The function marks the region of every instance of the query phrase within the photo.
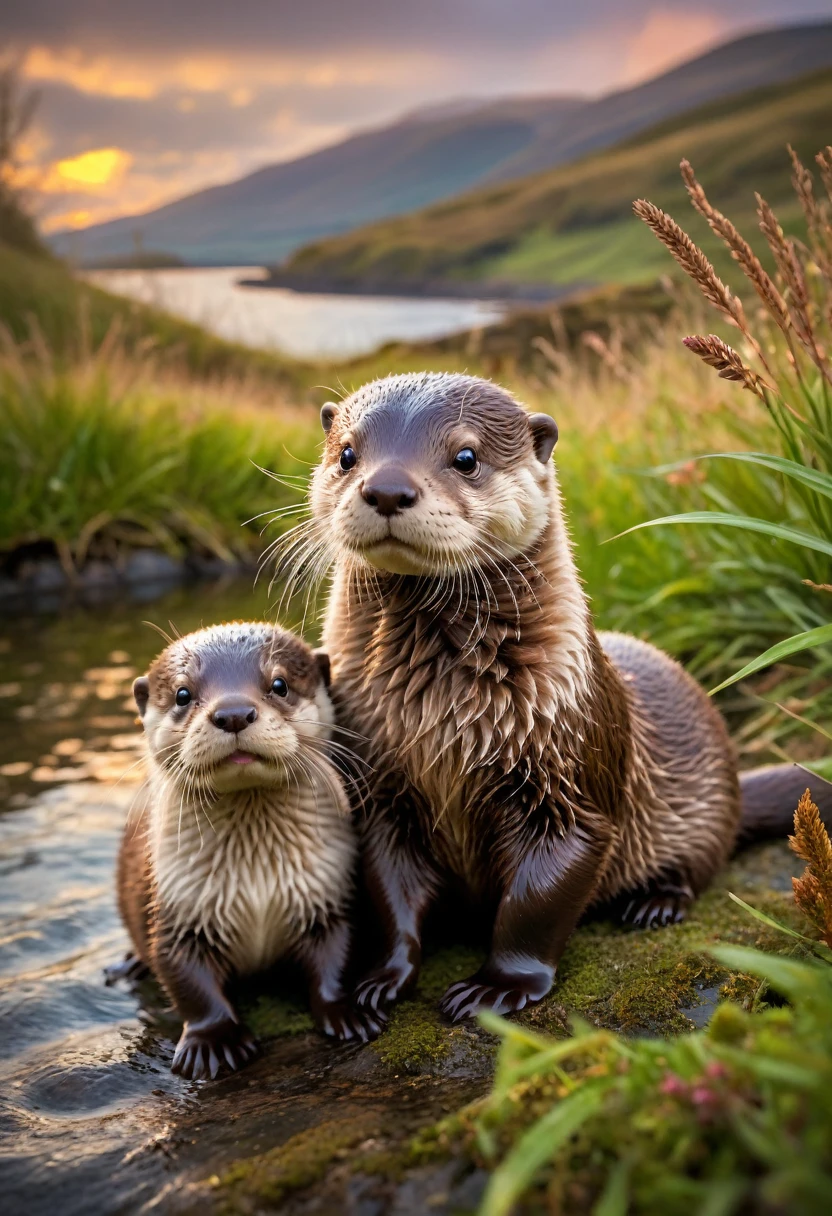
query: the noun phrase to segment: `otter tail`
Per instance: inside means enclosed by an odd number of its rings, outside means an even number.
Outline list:
[[[786,837],[793,831],[795,810],[802,794],[808,788],[827,828],[832,827],[832,783],[795,764],[782,764],[764,767],[740,774],[742,812],[737,843],[738,848],[761,840]]]

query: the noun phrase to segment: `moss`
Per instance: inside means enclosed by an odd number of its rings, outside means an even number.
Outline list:
[[[377,1043],[375,1049],[382,1062],[396,1073],[411,1073],[420,1071],[426,1064],[434,1063],[448,1055],[450,1037],[454,1032],[442,1023],[435,1009],[421,1002],[408,1002],[393,1009],[388,1027]]]
[[[243,1004],[242,1011],[245,1021],[257,1038],[266,1039],[303,1033],[315,1029],[311,1015],[300,1005],[286,999],[267,995],[261,995],[249,1004]]]
[[[224,1193],[221,1207],[228,1213],[249,1210],[247,1200],[255,1200],[256,1204],[278,1205],[291,1192],[305,1188],[322,1178],[331,1165],[378,1130],[379,1115],[355,1114],[351,1117],[327,1121],[294,1135],[282,1145],[232,1166],[219,1180],[219,1187]]]
[[[742,890],[747,901],[789,924],[794,920],[794,908],[790,896],[769,890],[748,890],[739,871],[727,874],[723,884],[707,892],[694,906],[684,923],[649,932],[626,930],[607,922],[588,923],[574,934],[563,957],[554,993],[538,1007],[521,1016],[522,1020],[553,1033],[568,1031],[569,1016],[576,1013],[606,1027],[632,1032],[665,1033],[691,1028],[684,1011],[701,1003],[702,990],[724,982],[723,994],[749,1007],[759,989],[759,981],[740,975],[727,976],[703,951],[703,947],[716,941],[733,942],[779,952],[791,950],[793,943],[775,930],[769,930],[737,906],[729,897],[728,889]]]
[[[419,983],[419,993],[425,1000],[436,1003],[450,985],[474,973],[481,965],[485,957],[484,952],[460,946],[453,946],[439,950],[426,958],[422,970]]]

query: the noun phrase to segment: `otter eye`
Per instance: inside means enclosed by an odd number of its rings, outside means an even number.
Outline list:
[[[287,681],[281,677],[278,677],[273,680],[270,690],[280,697],[286,697],[289,691]]]
[[[175,701],[176,705],[182,707],[188,705],[191,701],[192,695],[189,689],[184,687],[177,690],[175,697]]]
[[[468,475],[474,472],[477,467],[477,456],[473,449],[467,447],[462,449],[457,453],[452,462],[452,467],[463,474]]]
[[[339,461],[340,468],[344,471],[349,471],[357,464],[357,455],[352,447],[346,446],[341,450]]]

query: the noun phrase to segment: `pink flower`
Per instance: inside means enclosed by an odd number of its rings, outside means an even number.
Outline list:
[[[660,1091],[663,1095],[679,1097],[687,1096],[688,1092],[688,1086],[679,1076],[671,1072],[667,1072],[659,1085]]]

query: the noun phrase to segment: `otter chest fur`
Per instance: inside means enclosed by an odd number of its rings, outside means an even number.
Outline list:
[[[333,760],[346,749],[334,740],[333,708],[328,695],[329,661],[287,631],[263,622],[231,622],[173,640],[133,688],[145,732],[149,775],[134,821],[126,826],[119,857],[118,888],[120,910],[136,951],[110,978],[148,966],[163,984],[185,1023],[171,1068],[187,1077],[215,1076],[220,1066],[241,1067],[257,1048],[233,1006],[229,989],[237,977],[266,969],[286,955],[306,971],[312,1016],[324,1034],[366,1040],[378,1032],[379,1022],[352,1009],[342,983],[350,952],[349,910],[356,846],[343,774]]]
[[[343,905],[343,875],[352,871],[355,848],[350,823],[328,790],[313,787],[285,793],[281,799],[271,790],[251,790],[219,797],[207,810],[191,815],[181,824],[175,814],[154,825],[152,848],[158,898],[179,934],[196,934],[222,953],[237,974],[249,974],[268,968],[293,948],[316,922],[326,922]]]

